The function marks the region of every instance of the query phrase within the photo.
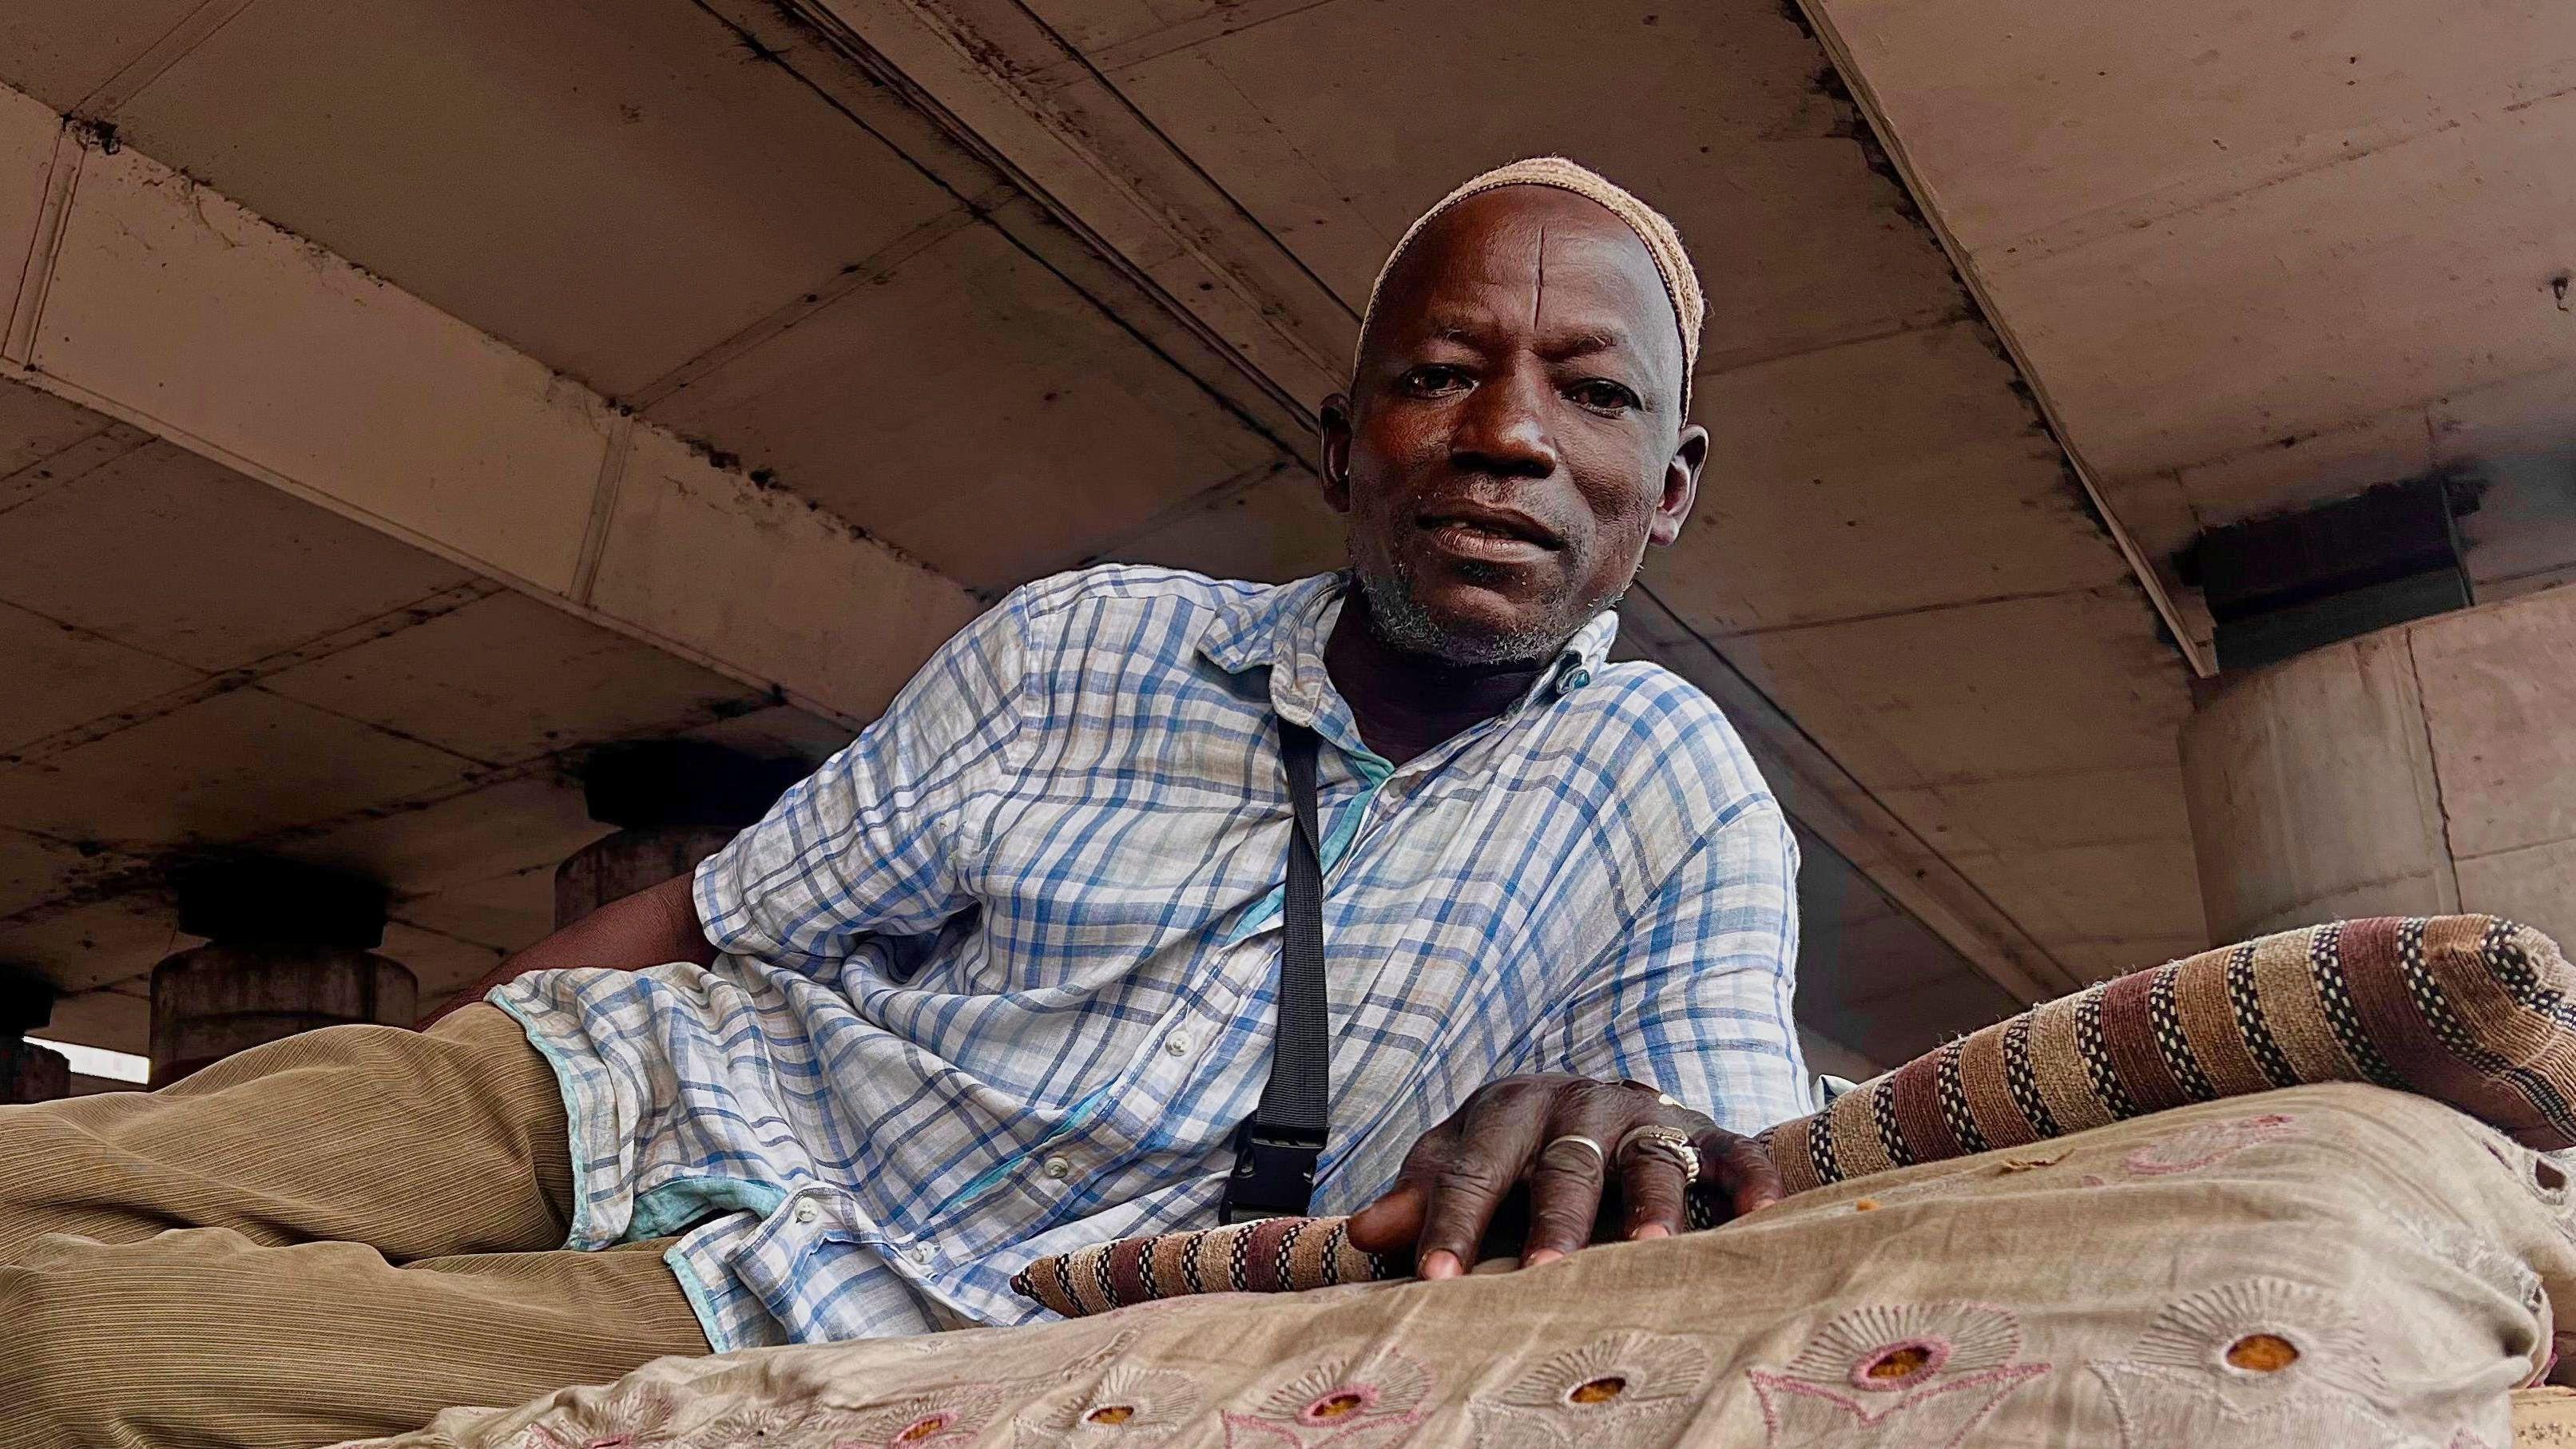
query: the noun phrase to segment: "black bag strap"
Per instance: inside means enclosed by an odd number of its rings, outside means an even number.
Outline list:
[[[1270,1217],[1303,1215],[1308,1211],[1316,1166],[1329,1126],[1330,1077],[1317,793],[1319,738],[1312,729],[1281,720],[1282,748],[1295,821],[1287,862],[1282,915],[1283,945],[1277,1000],[1277,1026],[1271,1071],[1259,1104],[1238,1135],[1236,1166],[1225,1187],[1221,1221],[1235,1223]]]

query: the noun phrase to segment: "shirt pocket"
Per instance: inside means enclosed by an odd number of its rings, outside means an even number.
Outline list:
[[[1159,791],[1148,798],[1109,780],[1054,791],[1000,817],[976,884],[983,906],[982,932],[989,954],[982,968],[1003,991],[1100,991],[1127,983],[1176,989],[1224,919],[1278,883],[1283,873],[1290,817],[1234,792]]]

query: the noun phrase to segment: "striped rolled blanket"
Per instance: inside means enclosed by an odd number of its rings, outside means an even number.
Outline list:
[[[2444,1102],[2544,1151],[2576,1145],[2576,975],[2549,936],[2489,915],[2342,921],[2270,936],[2114,978],[1951,1042],[1837,1098],[1825,1111],[1770,1128],[1761,1136],[1791,1194],[1907,1166],[2033,1143],[2188,1104],[2315,1083],[2363,1081]],[[1289,1218],[1116,1242],[1040,1260],[1012,1280],[1016,1290],[1067,1316],[1191,1292],[1287,1291],[1385,1278],[1401,1268],[1349,1246],[1343,1218]],[[1712,1203],[1694,1196],[1693,1226],[1714,1222]]]

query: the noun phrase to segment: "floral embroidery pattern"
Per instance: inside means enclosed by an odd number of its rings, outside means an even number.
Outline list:
[[[2491,1131],[2482,1131],[2481,1144],[2496,1161],[2518,1180],[2523,1190],[2548,1211],[2553,1229],[2569,1242],[2576,1243],[2576,1209],[2571,1209],[2570,1173],[2576,1170],[2576,1151],[2546,1153],[2527,1148]]]
[[[832,1440],[832,1449],[963,1449],[974,1442],[1011,1399],[1007,1387],[997,1384],[962,1385],[894,1402],[851,1418],[849,1425]]]
[[[2542,1313],[2545,1296],[2541,1278],[2523,1259],[2463,1223],[2410,1216],[2397,1220],[2436,1258],[2464,1272],[2532,1314]]]
[[[838,1424],[839,1415],[814,1409],[810,1404],[784,1402],[754,1403],[724,1414],[687,1436],[692,1449],[763,1449],[792,1442],[787,1436],[794,1432],[829,1434]]]
[[[654,1385],[628,1384],[596,1403],[574,1405],[554,1422],[541,1422],[523,1431],[522,1449],[667,1449],[676,1449],[686,1441],[671,1429],[679,1410],[679,1401],[670,1391]]]
[[[1027,1449],[1136,1449],[1166,1441],[1201,1409],[1203,1394],[1190,1376],[1169,1370],[1121,1367],[1110,1370],[1087,1394],[1044,1413],[1024,1414],[1014,1422],[1014,1443]]]
[[[2294,1118],[2285,1114],[2269,1113],[2256,1116],[2195,1126],[2133,1149],[2123,1161],[2130,1175],[2146,1177],[2172,1175],[2200,1171],[2255,1145],[2298,1136]]]
[[[1283,1382],[1266,1394],[1250,1413],[1227,1412],[1222,1416],[1230,1449],[1273,1449],[1277,1446],[1298,1446],[1302,1449],[1382,1449],[1405,1442],[1427,1415],[1433,1384],[1429,1371],[1413,1358],[1393,1350],[1382,1350],[1355,1361],[1348,1358],[1329,1359]]]
[[[1491,1400],[1477,1403],[1472,1412],[1479,1431],[1474,1442],[1484,1449],[1563,1449],[1664,1444],[1693,1416],[1711,1373],[1711,1353],[1697,1340],[1639,1332],[1608,1335],[1536,1363]]]
[[[660,1390],[635,1389],[563,1423],[534,1425],[522,1433],[521,1449],[872,1449],[885,1441],[885,1414],[867,1415],[822,1407],[804,1394],[743,1405],[694,1428],[681,1427],[679,1400]],[[928,1431],[925,1422],[938,1417],[936,1412],[913,1412],[895,1432],[923,1427],[920,1438],[891,1441],[940,1449],[963,1441]],[[907,1409],[917,1409],[928,1401],[907,1401]]]
[[[1010,1424],[1021,1445],[1151,1446],[1199,1410],[1200,1395],[1182,1374],[1113,1364],[1134,1336],[1122,1333],[1108,1344],[1024,1377],[895,1391],[897,1398],[852,1396],[867,1380],[826,1377],[774,1382],[749,1395],[694,1396],[657,1383],[629,1383],[605,1398],[560,1406],[518,1435],[513,1449],[960,1449],[997,1440],[992,1433],[1007,1410],[1033,1405],[1028,1425]],[[872,1350],[914,1356],[901,1344]],[[1065,1404],[1069,1389],[1084,1394],[1079,1406]],[[964,1344],[972,1334],[948,1336],[950,1345]],[[1138,1432],[1103,1438],[1114,1427]]]
[[[2339,1298],[2322,1290],[2280,1279],[2249,1279],[2197,1293],[2170,1306],[2144,1332],[2126,1358],[2088,1365],[2109,1391],[2127,1449],[2159,1449],[2172,1444],[2261,1442],[2269,1449],[2337,1449],[2402,1440],[2387,1414],[2383,1374],[2360,1325]]]
[[[1772,1449],[1842,1449],[1902,1445],[1909,1449],[1958,1449],[1985,1418],[2025,1384],[2050,1372],[2051,1364],[2020,1361],[2021,1335],[2017,1318],[2005,1309],[1971,1302],[1867,1307],[1841,1315],[1821,1328],[1783,1369],[1748,1369]]]

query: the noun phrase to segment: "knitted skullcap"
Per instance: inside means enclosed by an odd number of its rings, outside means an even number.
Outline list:
[[[1569,192],[1598,204],[1618,218],[1638,237],[1654,262],[1673,309],[1684,355],[1680,408],[1686,419],[1705,309],[1705,297],[1685,247],[1672,223],[1632,194],[1591,169],[1561,156],[1540,156],[1515,161],[1486,172],[1461,185],[1415,220],[1386,258],[1371,289],[1361,328],[1364,339],[1381,291],[1405,251],[1430,222],[1461,201],[1484,192],[1515,185],[1545,186]]]

